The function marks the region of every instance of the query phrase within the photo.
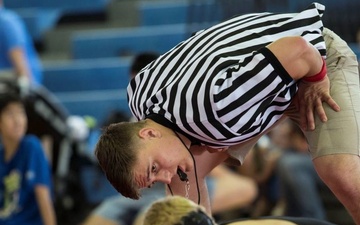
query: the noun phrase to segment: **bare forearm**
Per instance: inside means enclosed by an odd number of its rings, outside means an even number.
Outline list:
[[[9,56],[13,65],[14,70],[16,74],[18,77],[23,76],[27,76],[25,77],[29,78],[31,77],[31,73],[29,69],[27,60],[24,52],[22,48],[14,48],[9,52]]]
[[[40,211],[43,221],[44,225],[56,225],[56,218],[54,208],[51,199],[50,195],[49,190],[46,186],[38,185],[35,189],[36,196]]]

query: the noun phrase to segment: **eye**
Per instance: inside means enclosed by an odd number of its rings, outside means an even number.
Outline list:
[[[148,188],[150,188],[156,183],[154,182],[149,185],[148,184]]]
[[[157,172],[157,168],[155,164],[153,166],[152,164],[151,171],[152,173],[156,174]]]

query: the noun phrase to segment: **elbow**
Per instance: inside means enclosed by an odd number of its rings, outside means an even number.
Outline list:
[[[293,38],[293,45],[295,49],[295,50],[299,55],[308,54],[310,52],[312,47],[309,42],[302,37],[301,36],[297,36]]]
[[[317,49],[301,36],[293,37],[292,51],[295,53],[292,58],[292,62],[290,68],[287,68],[289,73],[293,79],[298,80],[306,76],[315,74],[319,67],[319,65],[322,61],[321,57]]]
[[[307,40],[300,36],[288,36],[280,39],[267,46],[273,53],[277,58],[288,73],[294,80],[298,80],[312,72],[314,64],[318,62],[317,57],[321,58],[319,53],[315,47],[310,44]]]
[[[297,41],[297,46],[299,54],[299,56],[297,62],[298,66],[297,64],[298,73],[296,79],[300,79],[306,76],[313,75],[319,72],[320,68],[321,70],[323,60],[318,50],[312,45],[307,41],[304,38],[300,37]]]

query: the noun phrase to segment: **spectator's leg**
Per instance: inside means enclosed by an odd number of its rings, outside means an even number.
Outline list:
[[[282,189],[286,203],[286,216],[293,216],[314,218],[321,219],[325,219],[326,217],[324,207],[318,191],[319,183],[322,183],[316,172],[310,156],[303,153],[292,153],[284,153],[280,158],[278,162],[278,173]]]

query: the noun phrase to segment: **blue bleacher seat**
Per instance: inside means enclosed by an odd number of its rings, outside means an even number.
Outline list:
[[[4,6],[7,8],[12,9],[21,8],[25,8],[29,7],[29,8],[33,7],[37,7],[40,6],[42,1],[40,0],[3,0]]]
[[[43,71],[44,75],[44,84],[50,91],[55,92],[85,91],[100,89],[108,89],[125,88],[128,82],[129,66],[129,60],[117,58],[105,58],[107,59],[86,60],[82,60],[59,62],[44,65]]]
[[[89,31],[81,31],[74,34],[72,38],[72,56],[76,59],[85,59],[107,57],[117,57],[131,55],[129,56],[145,51],[153,51],[163,53],[169,50],[180,42],[187,38],[186,24],[180,24],[178,25],[171,25],[147,27],[120,29],[112,29]]]
[[[56,9],[44,8],[36,8],[32,7],[30,8],[18,8],[14,10],[23,20],[27,29],[34,41],[41,41],[46,31],[47,31],[56,26],[57,23],[61,16],[61,14],[60,10]]]
[[[80,92],[58,93],[54,93],[54,94],[68,111],[70,115],[89,116],[94,117],[97,121],[101,122],[105,120],[110,112],[115,110],[119,110],[123,111],[126,115],[130,116],[130,111],[127,103],[126,90],[124,89],[117,89],[115,90],[111,90]]]
[[[359,62],[360,62],[360,44],[356,43],[349,43],[350,48],[353,50],[356,55]]]
[[[148,26],[176,24],[181,24],[186,23],[190,24],[199,23],[211,23],[213,24],[220,21],[223,18],[221,4],[216,0],[206,0],[208,1],[199,0],[197,1],[159,1],[151,2],[147,1],[139,3],[140,23],[141,26]]]
[[[126,113],[130,114],[127,104],[126,95],[126,88],[129,81],[129,59],[109,58],[108,59],[86,60],[77,60],[68,62],[49,64],[44,65],[43,72],[44,78],[43,85],[54,94],[65,107],[71,115],[81,115],[79,116],[89,115],[94,117],[99,121],[103,121],[108,112],[115,109],[121,109]]]
[[[221,2],[216,0],[209,0],[205,1],[204,0],[200,0],[196,1],[192,1],[190,5],[189,4],[187,24],[208,24],[212,25],[217,23],[223,20],[224,14],[223,10],[224,12],[223,6]]]
[[[6,8],[12,9],[32,7],[47,8],[62,10],[64,14],[65,13],[79,13],[84,12],[101,11],[105,10],[106,6],[111,0],[69,0],[56,1],[52,0],[4,0],[4,4]]]
[[[65,15],[70,14],[86,13],[97,12],[104,12],[108,4],[111,0],[75,0],[77,1],[69,0],[56,1],[52,0],[4,0],[4,6],[9,9],[16,11],[21,16],[25,23],[31,36],[32,36],[35,41],[41,41],[45,32],[55,26],[60,18]]]
[[[187,22],[188,11],[189,7],[189,3],[182,1],[160,1],[152,2],[148,1],[146,2],[142,2],[139,4],[140,22],[141,26],[163,25],[170,24],[183,24]]]

